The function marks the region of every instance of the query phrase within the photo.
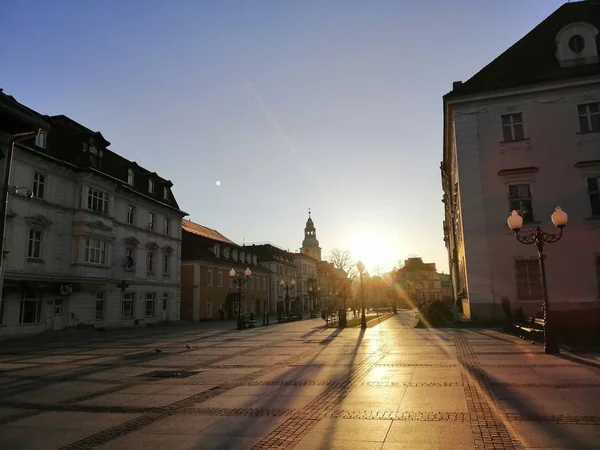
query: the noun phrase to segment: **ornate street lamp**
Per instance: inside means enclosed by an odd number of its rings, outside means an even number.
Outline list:
[[[361,260],[357,263],[357,267],[359,271],[360,275],[361,302],[361,329],[365,329],[367,328],[365,312],[364,301],[363,279],[363,275],[365,271],[365,267],[364,262],[363,264]]]
[[[243,321],[241,312],[242,306],[242,286],[249,281],[250,277],[252,273],[249,267],[247,267],[242,275],[237,273],[233,267],[229,273],[230,278],[238,285],[239,298],[238,303],[238,329],[243,329]]]
[[[543,253],[544,243],[554,243],[560,240],[563,234],[563,228],[567,225],[568,219],[568,215],[560,207],[556,207],[554,212],[551,216],[551,220],[554,225],[559,231],[553,234],[544,232],[540,227],[536,227],[532,232],[526,235],[518,234],[523,225],[523,218],[519,215],[517,211],[513,210],[507,221],[508,226],[515,234],[518,241],[526,245],[535,244],[537,248],[542,281],[543,299],[544,329],[544,351],[548,354],[559,354],[559,348],[553,328],[554,324],[550,317],[550,309],[547,290],[545,267],[545,261],[546,255]]]
[[[295,286],[296,282],[293,278],[290,282],[290,284],[286,284],[284,280],[282,280],[284,279],[280,280],[280,285],[285,292],[286,292],[285,299],[285,301],[284,312],[287,317],[289,314],[289,291],[291,286]]]

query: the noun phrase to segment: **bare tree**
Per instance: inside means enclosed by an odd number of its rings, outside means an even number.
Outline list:
[[[356,264],[349,249],[344,249],[337,247],[332,249],[329,255],[329,262],[333,264],[336,269],[340,269],[344,271],[349,279],[353,279],[357,276],[358,272]]]

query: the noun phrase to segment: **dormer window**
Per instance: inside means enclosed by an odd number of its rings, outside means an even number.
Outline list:
[[[163,198],[166,200],[170,199],[169,198],[169,189],[166,185],[163,189]]]
[[[93,139],[89,139],[89,143],[83,143],[83,151],[88,153],[88,158],[90,166],[94,168],[102,168],[103,150],[96,147]]]
[[[45,149],[46,147],[47,138],[47,134],[45,133],[38,133],[38,134],[35,139],[35,144],[37,147]]]
[[[232,254],[232,258],[234,261],[238,261],[237,260],[238,251],[237,250],[233,250]]]
[[[155,191],[154,181],[153,179],[149,179],[148,182],[148,192],[153,194]]]
[[[214,247],[214,252],[216,257],[220,257],[220,248],[219,244],[215,244]]]
[[[127,181],[128,185],[133,186],[134,184],[134,175],[135,177],[134,170],[132,169],[128,169],[128,177]]]
[[[598,49],[596,41],[599,32],[597,28],[591,24],[586,22],[575,22],[567,25],[558,32],[556,38],[556,57],[561,67],[569,67],[587,64],[591,64],[599,62]]]

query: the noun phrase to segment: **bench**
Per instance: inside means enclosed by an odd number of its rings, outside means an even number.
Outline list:
[[[543,335],[545,327],[545,322],[543,318],[541,318],[526,316],[521,319],[516,321],[513,325],[515,329],[517,329],[519,333],[519,337],[522,339],[526,339],[526,337],[530,337],[532,339],[531,344],[535,343],[536,337],[544,336]]]

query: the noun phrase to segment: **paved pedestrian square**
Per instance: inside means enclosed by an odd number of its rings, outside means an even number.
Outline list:
[[[544,355],[542,347],[498,331],[414,329],[414,313],[405,311],[364,332],[357,328],[341,330],[324,327],[321,318],[239,331],[230,323],[166,326],[121,331],[61,333],[0,344],[0,448],[12,449],[257,449],[285,448],[308,449],[551,449],[599,449],[600,442],[600,371],[592,359],[582,360],[565,353],[560,356]]]

